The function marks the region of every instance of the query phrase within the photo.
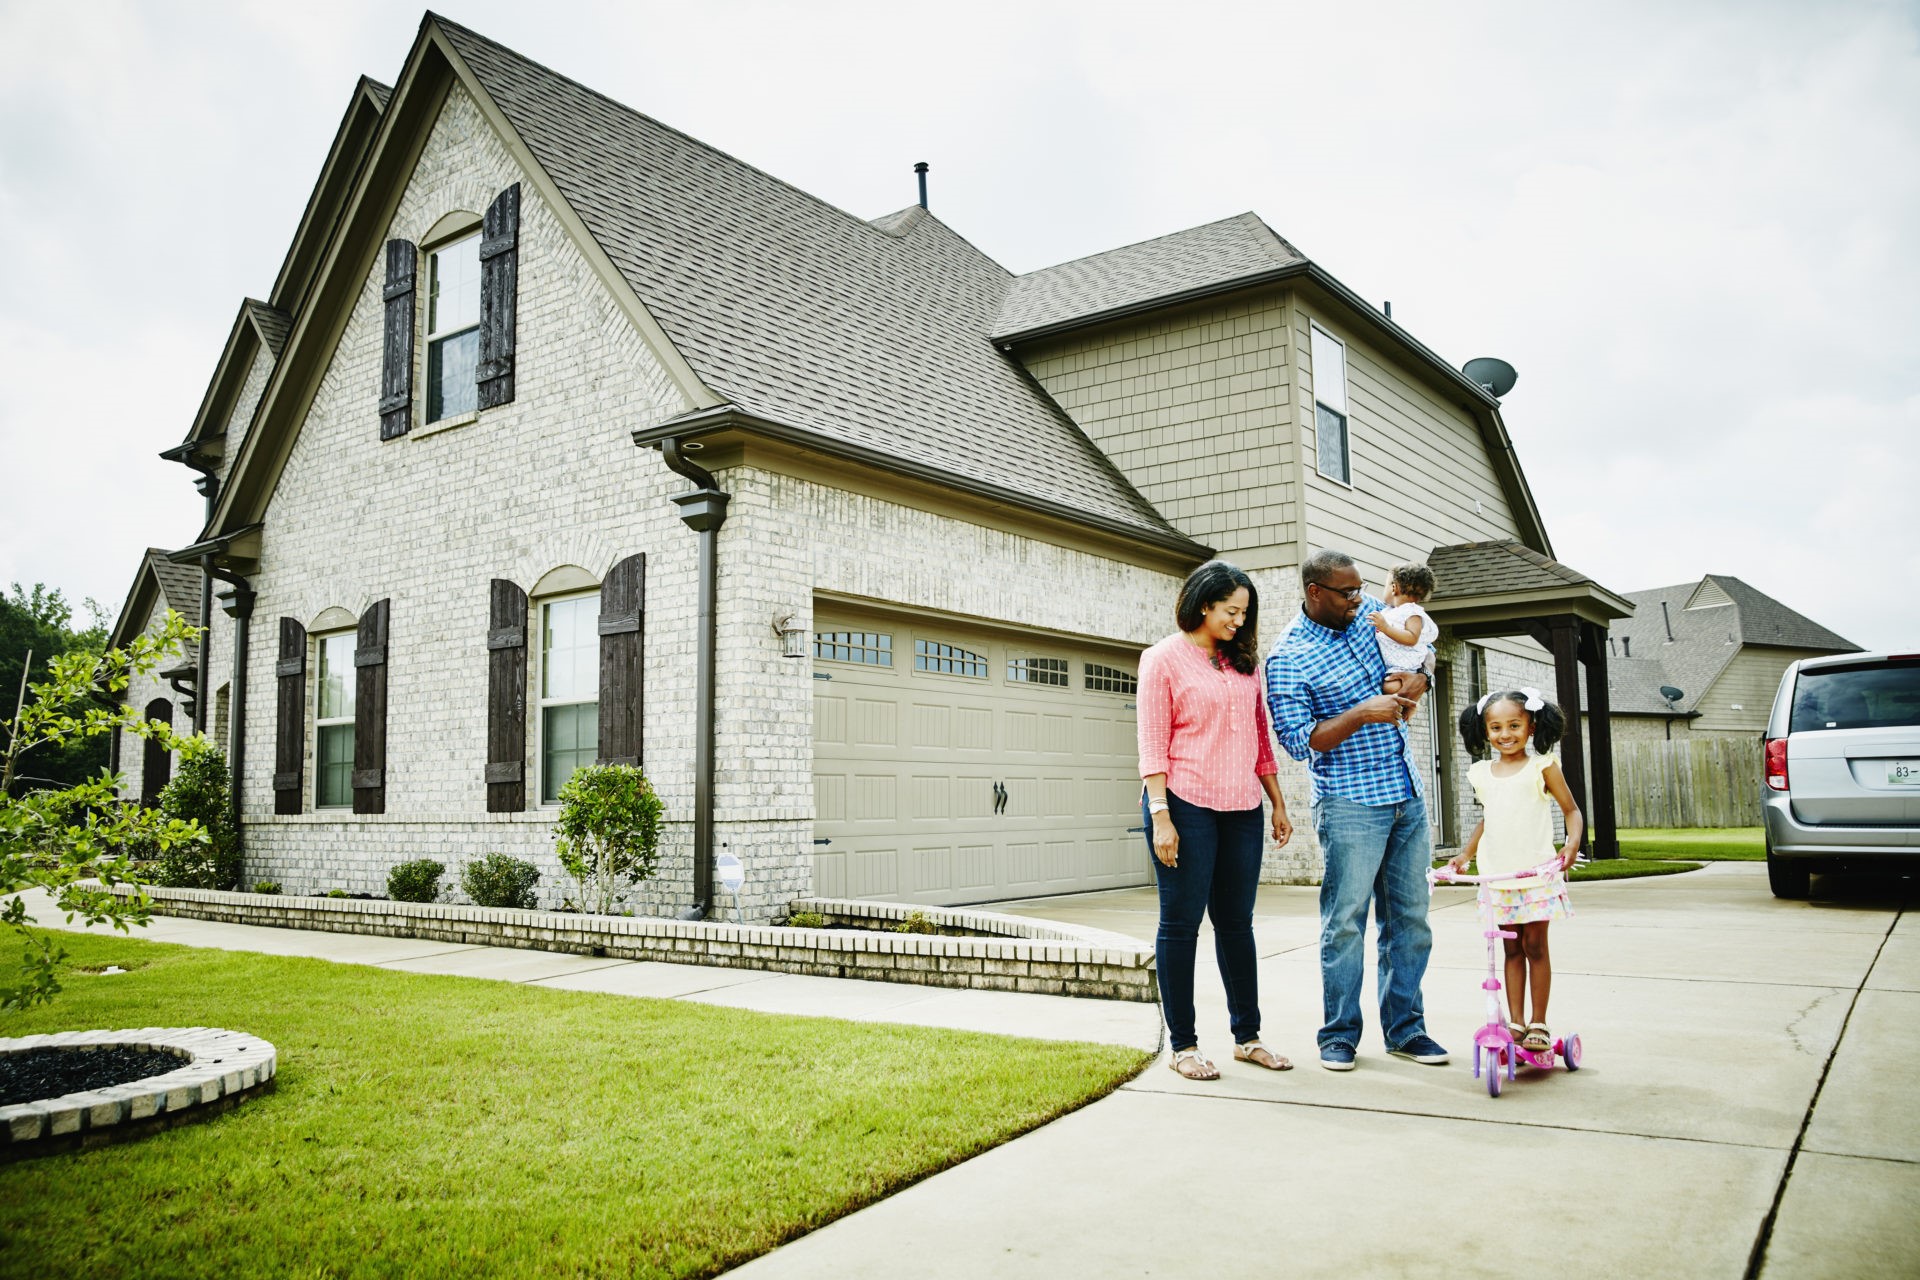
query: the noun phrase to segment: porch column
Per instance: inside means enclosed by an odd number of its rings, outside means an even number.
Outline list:
[[[1591,858],[1619,858],[1614,772],[1612,757],[1606,635],[1604,627],[1587,620],[1581,627],[1581,646],[1586,666],[1587,704],[1592,777],[1592,809],[1588,816],[1590,836],[1588,843]]]
[[[1561,767],[1575,801],[1586,815],[1592,813],[1586,786],[1586,769],[1582,746],[1578,655],[1579,619],[1571,614],[1552,617],[1549,622],[1556,677],[1556,699],[1565,717],[1566,725],[1561,745]]]

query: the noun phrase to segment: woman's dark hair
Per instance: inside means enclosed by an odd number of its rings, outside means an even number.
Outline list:
[[[1237,672],[1248,675],[1254,672],[1258,659],[1257,625],[1258,615],[1258,591],[1246,573],[1235,565],[1216,559],[1202,564],[1189,575],[1182,586],[1176,606],[1176,621],[1182,631],[1191,633],[1201,627],[1206,608],[1232,596],[1237,589],[1245,588],[1249,594],[1245,618],[1232,641],[1218,646]]]
[[[1545,755],[1558,743],[1565,729],[1565,717],[1555,703],[1542,697],[1543,705],[1539,710],[1527,712],[1533,724],[1532,742],[1536,753]],[[1462,740],[1471,757],[1478,759],[1491,754],[1484,712],[1477,704],[1470,703],[1463,709],[1458,722]],[[1510,701],[1524,709],[1528,695],[1519,689],[1493,693],[1484,704],[1489,708],[1499,702]]]

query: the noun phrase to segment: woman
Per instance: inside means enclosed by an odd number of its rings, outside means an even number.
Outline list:
[[[1293,833],[1279,789],[1257,662],[1257,592],[1245,572],[1219,559],[1195,569],[1183,586],[1175,609],[1179,630],[1143,653],[1139,670],[1138,741],[1144,800],[1161,906],[1155,950],[1162,1001],[1173,1053],[1171,1068],[1190,1080],[1217,1080],[1220,1071],[1198,1050],[1193,995],[1198,930],[1203,913],[1211,916],[1218,963],[1227,994],[1236,1058],[1270,1070],[1290,1070],[1292,1063],[1261,1044],[1252,917],[1262,859],[1262,790],[1272,805],[1271,833],[1283,846]]]

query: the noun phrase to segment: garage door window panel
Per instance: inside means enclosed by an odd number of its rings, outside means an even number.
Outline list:
[[[1009,658],[1007,676],[1009,683],[1070,687],[1070,665],[1066,659],[1042,657],[1021,656]]]
[[[1084,677],[1088,691],[1132,695],[1137,694],[1138,686],[1137,675],[1125,670],[1099,664],[1087,663],[1084,667]]]
[[[893,667],[891,634],[853,631],[816,632],[814,644],[814,658],[863,665]]]
[[[988,678],[988,662],[984,655],[953,645],[927,639],[915,639],[915,671],[985,680]]]

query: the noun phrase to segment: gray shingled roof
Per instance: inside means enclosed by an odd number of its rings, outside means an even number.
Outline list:
[[[450,42],[691,367],[711,389],[746,412],[817,435],[886,452],[938,470],[1033,496],[1161,536],[1176,532],[1025,372],[987,339],[1012,279],[1007,272],[918,206],[870,224],[451,23],[440,20]]]
[[[1672,709],[1654,692],[1661,683],[1682,689],[1684,696],[1675,707],[1690,712],[1742,646],[1759,645],[1854,653],[1859,647],[1733,577],[1711,574],[1705,579],[1625,594],[1636,607],[1633,617],[1614,622],[1609,632],[1615,642],[1609,673],[1609,694],[1615,712],[1669,713]],[[1693,609],[1684,607],[1705,580],[1715,583],[1734,603]],[[1670,618],[1673,640],[1666,638]]]
[[[1436,602],[1492,594],[1574,586],[1595,585],[1592,579],[1516,541],[1494,540],[1434,548],[1427,561],[1437,580],[1432,599]]]
[[[152,569],[168,607],[181,614],[194,626],[200,625],[201,570],[195,566],[174,563],[167,559],[168,551],[157,548],[148,548],[146,554],[147,565]]]
[[[172,563],[165,549],[148,547],[108,639],[111,647],[122,647],[146,627],[148,615],[156,603],[162,603],[187,619],[191,625],[201,625],[200,606],[201,572],[197,565]],[[186,647],[180,662],[190,665],[197,662],[198,643]]]
[[[992,329],[996,340],[1128,309],[1152,301],[1304,264],[1307,258],[1251,212],[1032,272],[1014,279]]]
[[[265,340],[273,359],[277,361],[284,350],[286,340],[291,328],[291,318],[283,311],[257,299],[247,298],[244,303]]]

